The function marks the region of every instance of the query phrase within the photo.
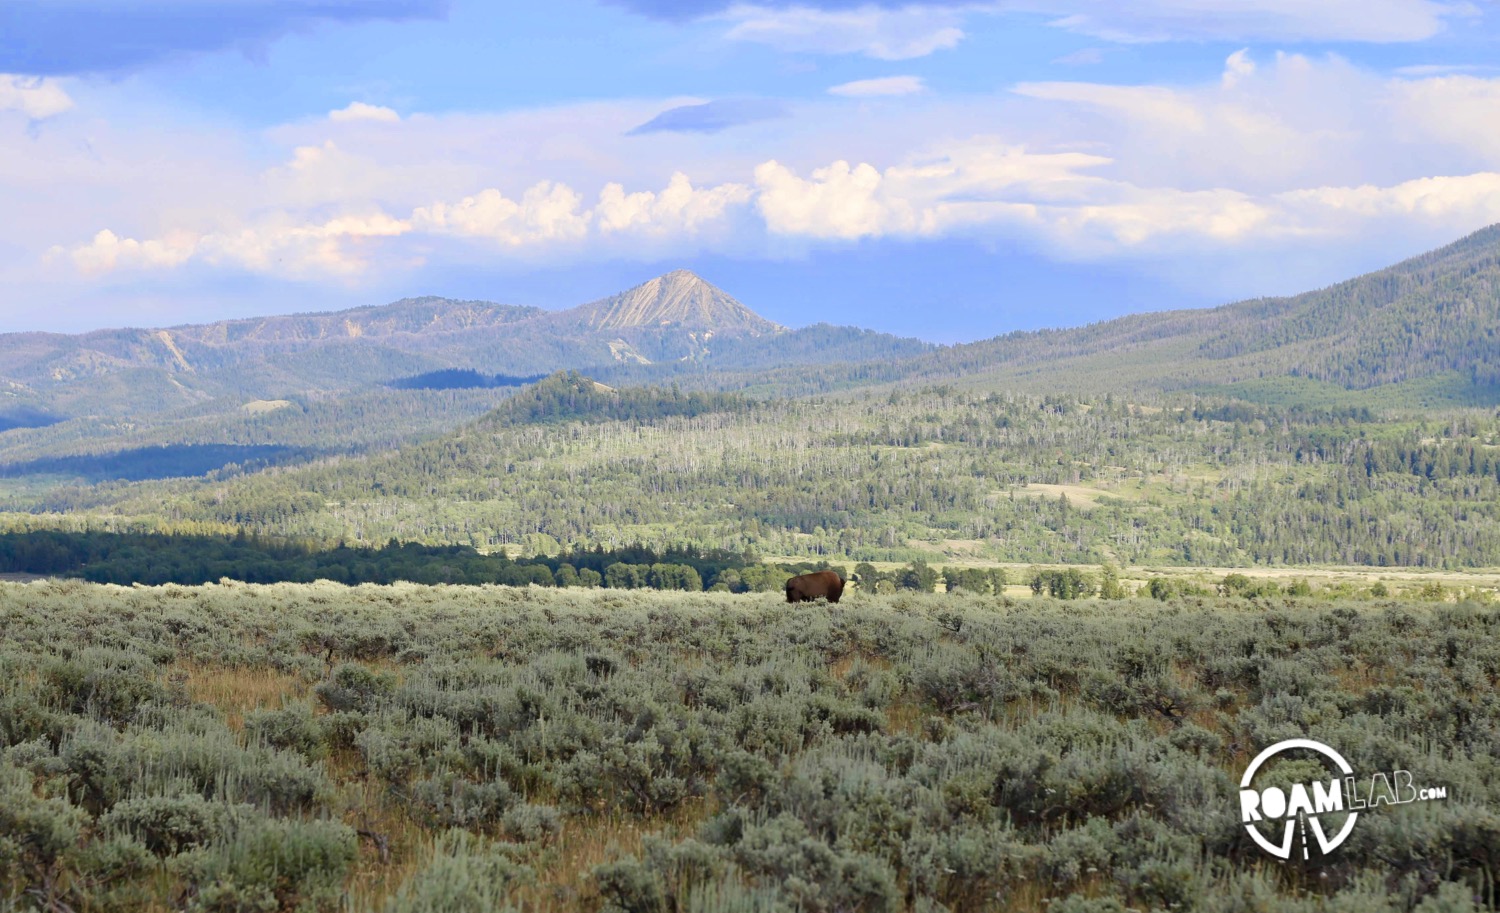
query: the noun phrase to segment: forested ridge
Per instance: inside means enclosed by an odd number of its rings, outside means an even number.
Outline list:
[[[240,475],[11,490],[3,506],[11,510],[154,521],[159,529],[246,529],[260,535],[379,545],[390,539],[555,553],[566,546],[693,543],[701,547],[858,560],[977,558],[1012,562],[1157,563],[1229,565],[1326,563],[1432,567],[1500,565],[1500,424],[1493,413],[1461,409],[1442,416],[1377,415],[1363,408],[1327,410],[1193,399],[1180,406],[1146,406],[1123,399],[975,394],[944,386],[884,394],[788,401],[654,389],[610,390],[577,375],[560,375],[522,391],[464,430],[391,451],[342,455]]]

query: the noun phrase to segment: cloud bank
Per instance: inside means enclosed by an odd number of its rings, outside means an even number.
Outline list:
[[[1173,263],[1230,257],[1271,268],[1284,254],[1365,249],[1372,239],[1398,237],[1412,250],[1500,221],[1500,79],[1465,74],[1381,75],[1339,58],[1238,51],[1194,86],[1122,85],[1080,81],[1027,82],[995,95],[943,98],[910,77],[881,77],[841,84],[838,92],[786,103],[780,116],[757,120],[712,101],[636,100],[546,107],[494,115],[407,113],[361,104],[271,129],[259,141],[279,149],[278,161],[256,162],[253,142],[238,150],[169,131],[113,137],[68,115],[31,140],[23,118],[0,119],[0,192],[24,202],[29,187],[69,188],[87,222],[38,193],[21,229],[0,227],[0,243],[43,239],[49,270],[83,281],[217,271],[340,284],[372,283],[426,264],[477,263],[550,264],[677,257],[699,252],[768,259],[885,240],[963,240],[988,245],[1021,245],[1062,261]]]

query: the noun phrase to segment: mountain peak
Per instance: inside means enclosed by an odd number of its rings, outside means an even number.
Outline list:
[[[758,336],[781,332],[785,328],[759,316],[727,293],[687,269],[677,269],[614,296],[575,308],[567,313],[593,329],[655,328],[671,327],[709,331],[730,331]]]

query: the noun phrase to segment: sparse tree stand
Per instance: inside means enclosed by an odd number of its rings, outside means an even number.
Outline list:
[[[1008,582],[1007,575],[1003,568],[945,568],[942,573],[945,589],[949,592],[961,591],[965,593],[981,595],[1003,595]]]
[[[1028,581],[1034,595],[1046,594],[1057,599],[1072,600],[1093,596],[1097,590],[1097,583],[1092,575],[1077,568],[1047,570],[1033,568]]]

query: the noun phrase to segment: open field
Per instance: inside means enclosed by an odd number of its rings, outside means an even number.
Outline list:
[[[1322,565],[1265,567],[1124,566],[1113,566],[1120,580],[1130,591],[1141,592],[1153,577],[1185,581],[1211,591],[1228,575],[1242,575],[1255,582],[1285,583],[1305,580],[1314,591],[1330,598],[1341,596],[1369,596],[1371,587],[1383,583],[1391,596],[1419,599],[1425,602],[1456,602],[1467,598],[1482,600],[1500,599],[1500,568],[1473,568],[1451,569]],[[1010,582],[1006,595],[1020,599],[1032,596],[1025,582],[1034,570],[1077,570],[1099,577],[1105,565],[1006,562],[977,559],[968,554],[951,557],[933,555],[929,563],[936,568],[1004,569]],[[807,556],[782,555],[765,558],[768,563],[785,564],[814,560]],[[900,570],[906,563],[891,561],[868,562],[884,574]],[[1434,593],[1430,586],[1442,587],[1442,592]]]
[[[1219,599],[1107,602],[851,593],[842,605],[785,606],[776,596],[531,588],[301,585],[128,588],[51,581],[0,587],[0,909],[96,911],[221,910],[1035,911],[1470,910],[1491,902],[1500,861],[1500,707],[1492,698],[1500,666],[1500,611],[1488,605]],[[1236,779],[1261,747],[1299,735],[1333,744],[1359,770],[1409,770],[1419,783],[1447,786],[1448,800],[1371,811],[1335,856],[1273,866],[1238,825]]]

